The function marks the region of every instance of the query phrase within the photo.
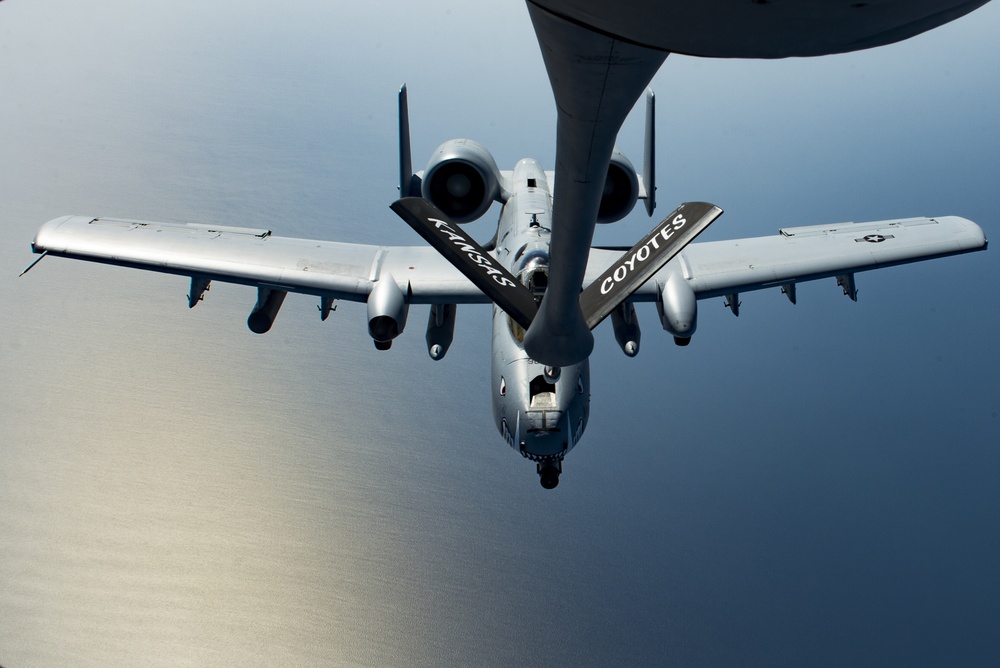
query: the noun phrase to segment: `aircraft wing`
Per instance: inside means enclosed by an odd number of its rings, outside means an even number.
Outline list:
[[[432,248],[425,246],[409,247],[361,245],[273,236],[268,229],[217,226],[187,223],[170,223],[77,216],[67,216],[50,221],[40,228],[32,244],[33,252],[186,276],[202,281],[220,281],[364,303],[379,278],[391,275],[402,290],[409,292],[408,303],[487,303],[488,299],[467,279]]]
[[[912,218],[863,223],[846,223],[782,229],[774,236],[698,243],[692,243],[635,293],[631,301],[656,301],[660,290],[672,274],[680,272],[699,300],[772,287],[783,287],[801,282],[831,277],[847,277],[857,272],[986,249],[987,241],[979,225],[963,218],[950,216],[933,218]],[[595,249],[591,255],[585,283],[589,284],[621,258],[621,249]]]
[[[390,274],[411,304],[491,303],[481,291],[430,246],[375,246],[273,236],[268,229],[69,216],[50,221],[40,228],[31,247],[39,253],[186,276],[200,282],[219,281],[365,303],[378,280]],[[977,224],[956,216],[785,228],[774,236],[691,244],[634,293],[629,301],[656,301],[669,276],[680,274],[698,299],[702,299],[832,277],[852,276],[856,272],[986,249],[987,241]],[[616,263],[624,261],[623,249],[592,248],[584,284],[588,285]]]

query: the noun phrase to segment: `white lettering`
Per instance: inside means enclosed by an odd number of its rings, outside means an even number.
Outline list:
[[[434,223],[435,227],[451,240],[459,250],[465,253],[469,260],[483,268],[488,276],[492,276],[493,280],[501,287],[515,287],[516,283],[503,275],[503,271],[495,266],[491,257],[482,254],[468,241],[467,237],[456,231],[445,221],[434,218],[427,219]]]
[[[654,250],[659,250],[659,244],[658,237],[662,237],[664,241],[669,243],[675,232],[683,228],[688,221],[683,214],[677,214],[673,219],[669,221],[642,246],[637,249],[629,259],[623,260],[621,265],[615,269],[613,275],[604,279],[601,284],[600,292],[605,295],[611,292],[616,283],[622,282],[635,267],[636,263],[644,263],[651,257],[650,244]]]

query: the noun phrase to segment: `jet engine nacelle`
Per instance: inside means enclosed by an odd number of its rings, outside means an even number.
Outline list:
[[[680,345],[686,345],[696,328],[697,320],[697,302],[695,294],[687,281],[680,274],[672,273],[661,290],[657,304],[658,313],[663,329],[674,335],[675,341]]]
[[[408,312],[408,300],[391,275],[385,275],[377,281],[368,298],[367,305],[369,334],[373,338],[376,349],[385,350],[390,349],[392,340],[401,334],[405,326]]]
[[[455,222],[466,223],[476,220],[486,212],[494,201],[501,198],[500,173],[493,156],[480,144],[468,139],[455,139],[444,143],[435,150],[422,176],[421,195],[431,202]]]
[[[631,212],[637,201],[639,193],[639,186],[637,174],[634,167],[624,154],[616,149],[612,155],[604,190],[600,204],[597,219],[598,223],[611,223],[619,221]]]

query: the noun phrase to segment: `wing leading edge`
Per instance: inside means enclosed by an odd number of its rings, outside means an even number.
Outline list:
[[[269,293],[293,292],[319,296],[328,313],[332,298],[365,303],[380,279],[391,277],[410,304],[454,304],[491,303],[486,295],[432,248],[424,246],[379,246],[279,237],[265,229],[69,216],[50,221],[40,228],[31,246],[38,253],[185,276],[193,279],[189,305],[194,305],[210,280],[258,287],[266,309]],[[628,301],[666,301],[680,286],[698,300],[779,286],[794,300],[794,284],[835,276],[854,298],[853,273],[986,249],[987,241],[981,227],[966,219],[950,216],[787,228],[773,236],[690,244],[630,296]],[[593,248],[590,254],[584,285],[589,285],[621,259],[621,249]]]
[[[363,245],[273,236],[267,229],[68,216],[50,221],[40,228],[32,244],[33,252],[185,276],[204,281],[219,281],[365,303],[378,279],[391,275],[403,291],[408,292],[408,303],[487,303],[487,297],[431,248],[423,247]]]

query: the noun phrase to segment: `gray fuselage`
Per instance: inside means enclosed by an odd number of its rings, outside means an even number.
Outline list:
[[[523,346],[524,331],[503,311],[494,305],[492,340],[492,402],[494,419],[501,434],[510,446],[527,458],[539,463],[539,471],[547,464],[561,470],[561,460],[583,434],[589,415],[590,380],[588,360],[560,368],[547,368],[529,357]],[[511,183],[511,193],[500,215],[495,254],[498,260],[539,298],[547,286],[552,205],[552,196],[543,170],[535,160],[525,159],[516,165]]]

